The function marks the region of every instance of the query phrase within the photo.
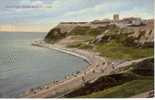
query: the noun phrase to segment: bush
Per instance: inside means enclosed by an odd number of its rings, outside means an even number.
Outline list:
[[[134,65],[133,66],[132,72],[133,72],[137,74],[147,76],[154,75],[154,59],[153,58],[151,59],[144,60],[144,61]]]
[[[69,34],[74,35],[86,35],[88,30],[91,28],[86,26],[81,27],[83,26],[78,26],[74,28]]]
[[[81,43],[77,43],[69,45],[67,47],[73,48],[86,49],[90,49],[94,46],[89,45],[91,44]]]
[[[61,30],[59,28],[55,28],[53,29],[46,35],[44,40],[47,42],[54,42],[61,39],[65,37],[67,33],[61,33]]]
[[[114,59],[120,59],[129,60],[141,58],[146,57],[153,56],[154,52],[154,49],[152,48],[142,48],[128,47],[123,45],[123,44],[113,40],[114,41],[111,41],[107,43],[100,43],[96,44],[96,48],[95,46],[96,51],[101,53],[102,56],[104,56]]]
[[[122,84],[129,81],[137,79],[134,75],[126,73],[127,74],[122,73],[124,74],[117,74],[105,76],[101,77],[93,83],[89,83],[83,87],[70,93],[65,96],[66,97],[75,97],[85,95],[87,95],[93,92],[96,92],[101,90],[106,89],[110,87],[111,87]]]

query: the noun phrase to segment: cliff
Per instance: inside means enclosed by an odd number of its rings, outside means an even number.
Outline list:
[[[94,43],[98,42],[102,42],[109,41],[114,39],[121,40],[121,42],[125,43],[128,45],[132,44],[131,45],[147,47],[153,47],[154,43],[154,31],[153,27],[154,25],[153,20],[146,20],[144,25],[139,26],[135,26],[123,27],[123,28],[116,25],[114,23],[106,24],[103,23],[103,25],[100,24],[100,26],[86,22],[63,22],[59,24],[54,28],[50,30],[44,40],[50,43],[55,42],[64,38],[71,35],[90,35],[95,37],[97,38],[91,41],[89,41]]]

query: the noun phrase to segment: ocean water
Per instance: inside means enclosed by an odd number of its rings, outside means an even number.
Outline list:
[[[43,39],[43,37],[47,34],[45,33],[41,33],[37,32],[33,33],[27,32],[0,32],[0,98],[8,98],[19,97],[22,93],[28,89],[42,85],[50,82],[53,80],[59,80],[64,79],[65,75],[67,75],[77,71],[84,70],[88,64],[84,60],[74,56],[59,52],[60,51],[51,50],[49,49],[32,46],[31,43],[35,40]]]

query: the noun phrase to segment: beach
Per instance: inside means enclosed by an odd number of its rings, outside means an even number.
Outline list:
[[[69,76],[65,76],[64,80],[57,81],[53,81],[53,83],[47,85],[41,86],[37,88],[31,89],[25,92],[25,93],[23,96],[23,97],[28,98],[39,98],[58,97],[62,97],[66,94],[78,88],[83,86],[88,83],[94,82],[96,80],[100,77],[105,75],[109,75],[115,70],[118,68],[127,66],[137,62],[139,62],[145,59],[145,58],[140,59],[136,60],[120,62],[113,62],[107,58],[102,57],[100,56],[96,53],[88,51],[75,48],[66,48],[63,46],[57,44],[51,45],[53,44],[48,44],[42,41],[32,43],[33,46],[36,46],[44,48],[52,49],[78,57],[79,57],[89,63],[89,66],[87,66],[87,69],[76,73],[76,72]]]
[[[27,91],[24,97],[40,98],[49,97],[54,97],[60,94],[64,95],[62,94],[68,93],[68,91],[73,91],[73,90],[82,86],[86,83],[88,82],[92,82],[102,75],[107,75],[111,73],[112,67],[110,67],[110,63],[107,61],[109,60],[100,56],[95,53],[84,50],[78,49],[72,49],[63,47],[59,45],[54,45],[48,44],[44,42],[34,42],[33,45],[50,49],[54,49],[59,51],[62,52],[76,56],[81,58],[90,64],[89,65],[88,67],[87,65],[87,69],[78,73],[76,73],[70,76],[66,76],[64,80],[53,82],[55,83],[51,85],[43,86],[42,88],[34,90],[30,89],[32,90]]]

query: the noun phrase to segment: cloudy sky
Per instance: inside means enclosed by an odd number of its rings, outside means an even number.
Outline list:
[[[11,29],[17,31],[47,31],[49,30],[58,23],[62,21],[90,21],[96,19],[112,18],[113,14],[117,13],[119,14],[121,18],[126,17],[134,16],[136,17],[140,17],[148,19],[149,18],[153,18],[153,1],[155,0],[5,0],[1,0],[0,5],[0,30],[9,30]]]

